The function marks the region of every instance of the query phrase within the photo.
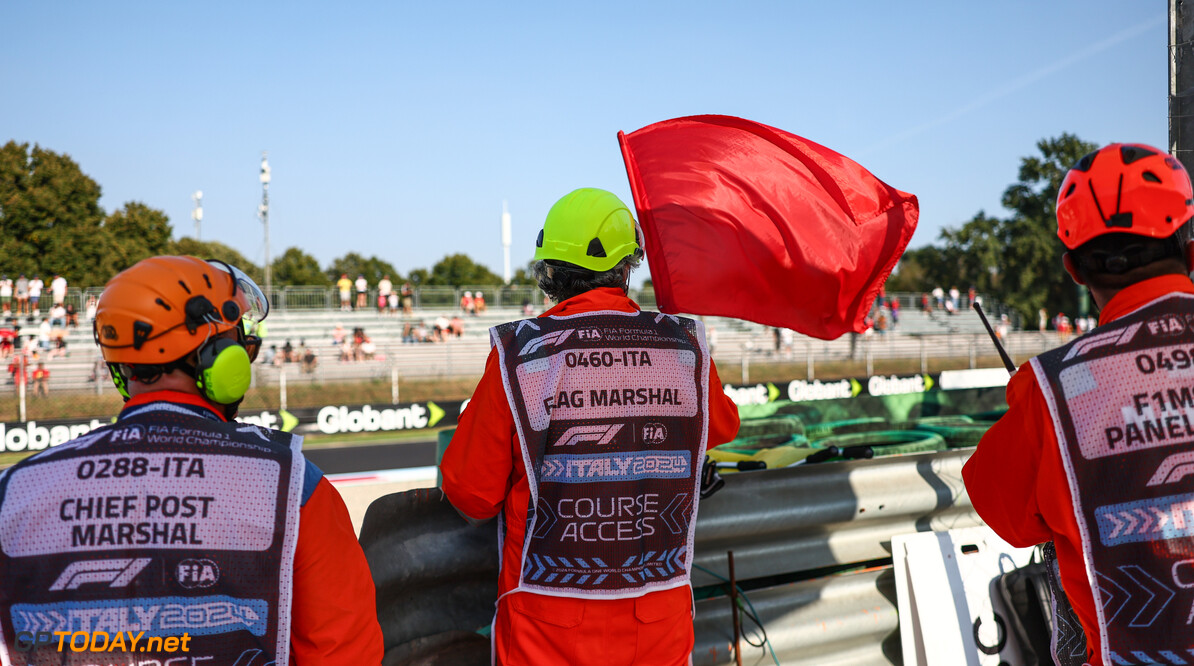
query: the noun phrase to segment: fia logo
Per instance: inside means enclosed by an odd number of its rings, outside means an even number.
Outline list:
[[[667,438],[667,429],[662,423],[649,423],[643,426],[642,433],[643,442],[654,445],[662,444]]]
[[[144,427],[138,424],[133,424],[126,427],[109,431],[109,440],[114,443],[132,443],[139,442],[144,439]]]
[[[577,335],[579,339],[587,339],[592,340],[601,339],[601,335],[598,329],[577,329]]]
[[[177,581],[183,588],[190,589],[212,587],[218,582],[220,574],[219,569],[215,562],[209,559],[186,559],[179,562],[175,572]]]

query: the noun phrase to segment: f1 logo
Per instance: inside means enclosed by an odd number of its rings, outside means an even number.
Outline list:
[[[116,588],[127,586],[150,562],[151,558],[137,558],[135,559],[117,559],[76,561],[67,566],[62,573],[49,589],[52,591],[73,590],[89,583],[109,583],[109,587]]]

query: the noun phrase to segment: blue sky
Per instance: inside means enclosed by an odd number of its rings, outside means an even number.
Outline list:
[[[631,201],[616,136],[668,118],[705,113],[731,114],[779,127],[851,156],[889,184],[919,196],[922,216],[911,246],[933,243],[943,227],[961,225],[980,210],[1001,216],[1000,196],[1038,140],[1069,132],[1095,144],[1126,140],[1167,146],[1167,5],[1163,0],[827,2],[688,2],[521,3],[470,2],[282,3],[71,2],[7,3],[0,6],[0,142],[14,139],[70,154],[103,188],[102,206],[110,211],[133,199],[167,212],[178,236],[194,234],[191,193],[204,191],[203,239],[226,242],[260,264],[264,256],[258,172],[262,150],[270,151],[271,254],[296,245],[326,264],[351,250],[389,260],[403,273],[460,251],[502,273],[499,216],[506,200],[513,220],[512,266],[526,265],[545,213],[558,197],[579,186],[604,187]]]

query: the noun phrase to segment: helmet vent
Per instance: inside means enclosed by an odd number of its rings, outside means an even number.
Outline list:
[[[213,288],[212,282],[211,281],[209,277],[205,272],[203,275],[204,280],[206,284],[209,289]]]
[[[1071,183],[1065,192],[1062,198],[1067,198],[1072,195],[1076,187],[1076,183]]]
[[[1139,146],[1129,145],[1125,145],[1120,148],[1121,159],[1126,166],[1140,159],[1157,154],[1157,153]]]
[[[1091,168],[1094,160],[1097,155],[1097,152],[1093,153],[1090,153],[1084,156],[1074,165],[1073,170],[1084,172],[1088,172]]]
[[[542,248],[544,241],[544,230],[541,229],[538,235],[536,242],[536,247]]]
[[[1147,181],[1155,183],[1160,183],[1162,182],[1160,178],[1150,171],[1143,171],[1142,178]]]
[[[607,256],[602,243],[598,238],[593,238],[589,244],[586,252],[587,256],[603,258]]]
[[[187,295],[192,293],[191,291],[184,281],[180,280],[179,279],[178,284],[186,291]]]
[[[172,309],[170,305],[160,298],[156,298],[155,303],[163,308],[168,311],[171,311]]]
[[[152,324],[142,321],[135,321],[133,325],[133,348],[139,351],[148,338],[153,329]]]
[[[1133,225],[1133,217],[1131,212],[1121,212],[1113,215],[1106,221],[1105,226],[1109,228],[1114,227],[1131,228]]]

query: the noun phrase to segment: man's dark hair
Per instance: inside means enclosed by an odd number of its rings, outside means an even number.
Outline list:
[[[625,292],[627,288],[626,269],[633,270],[639,266],[640,258],[636,253],[625,257],[609,270],[597,272],[569,263],[557,260],[542,260],[534,262],[532,270],[540,289],[556,302],[560,302],[594,289],[604,287],[617,287]]]
[[[1103,234],[1068,252],[1081,277],[1092,287],[1118,290],[1143,280],[1168,274],[1187,274],[1191,267],[1186,266],[1184,249],[1191,236],[1192,229],[1191,221],[1187,221],[1173,234],[1167,238],[1157,239],[1126,233]]]

